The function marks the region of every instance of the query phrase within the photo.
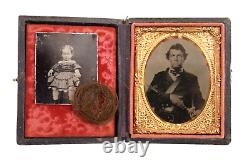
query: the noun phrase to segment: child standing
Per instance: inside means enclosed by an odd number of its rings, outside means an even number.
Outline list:
[[[48,88],[52,90],[52,94],[53,100],[57,102],[59,98],[59,93],[61,92],[68,93],[68,98],[71,102],[73,99],[74,93],[76,89],[80,82],[81,75],[79,70],[81,69],[81,66],[75,62],[72,58],[74,54],[74,50],[72,46],[70,45],[64,45],[61,50],[61,52],[62,60],[57,63],[49,70],[48,75]]]

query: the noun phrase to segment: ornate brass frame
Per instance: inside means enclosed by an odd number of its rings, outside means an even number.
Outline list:
[[[187,137],[187,136],[196,138],[205,137],[211,137],[224,138],[224,65],[224,25],[220,23],[132,23],[131,53],[132,57],[131,66],[132,71],[131,76],[131,85],[133,90],[131,90],[131,100],[133,101],[133,105],[131,105],[130,116],[130,127],[131,137],[150,137],[154,136],[161,137],[177,137],[175,136]],[[154,114],[145,96],[144,83],[144,75],[146,64],[150,54],[159,43],[164,40],[170,39],[173,38],[185,38],[192,41],[201,49],[204,54],[208,64],[210,72],[210,92],[205,107],[199,116],[195,120],[180,124],[173,124],[162,120]]]

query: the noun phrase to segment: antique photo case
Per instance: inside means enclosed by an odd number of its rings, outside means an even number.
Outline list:
[[[151,19],[131,19],[131,71],[130,75],[131,79],[130,86],[130,134],[132,140],[148,140],[152,142],[169,143],[189,143],[212,144],[227,144],[231,141],[230,130],[230,25],[230,21],[226,19]]]
[[[74,143],[98,143],[104,141],[113,141],[115,136],[120,136],[120,131],[116,125],[119,118],[119,113],[103,124],[94,124],[83,118],[78,116],[71,104],[72,96],[76,88],[80,85],[95,81],[106,86],[113,94],[117,94],[117,70],[118,38],[118,26],[121,20],[109,19],[93,19],[81,18],[53,17],[19,16],[19,23],[18,84],[18,106],[17,129],[17,144],[51,144]]]
[[[99,143],[105,141],[113,142],[117,136],[119,141],[148,141],[152,143],[223,144],[229,144],[231,140],[231,93],[230,74],[231,52],[230,20],[226,18],[132,18],[124,20],[114,19],[51,17],[19,16],[18,79],[18,105],[17,128],[17,144],[58,144]],[[117,97],[117,112],[109,121],[102,124],[92,123],[76,114],[71,104],[73,95],[78,86],[94,80],[106,86]]]

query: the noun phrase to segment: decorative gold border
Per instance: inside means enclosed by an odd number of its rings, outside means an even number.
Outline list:
[[[131,119],[132,123],[130,131],[134,134],[178,134],[191,135],[195,134],[218,135],[223,135],[222,130],[222,117],[223,112],[221,106],[222,96],[221,88],[222,76],[221,65],[222,61],[221,57],[223,52],[221,48],[222,40],[223,28],[221,24],[209,25],[203,25],[186,24],[178,26],[174,25],[164,25],[160,24],[160,26],[154,23],[155,24],[132,25],[132,53],[134,57],[134,70],[133,93],[133,111]],[[144,74],[147,61],[151,53],[160,42],[172,38],[184,38],[192,41],[201,49],[204,54],[208,64],[210,72],[210,82],[211,88],[207,102],[201,114],[195,120],[180,124],[173,124],[162,120],[155,115],[147,101],[144,88]]]

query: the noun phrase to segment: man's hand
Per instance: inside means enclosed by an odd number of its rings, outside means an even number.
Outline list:
[[[188,109],[187,109],[189,114],[191,118],[195,117],[200,114],[201,110],[195,110],[195,107],[193,107]]]
[[[186,108],[185,103],[184,105],[182,98],[184,97],[173,94],[170,94],[170,101],[175,105],[183,109],[185,109]]]
[[[195,112],[195,107],[190,107],[192,108],[188,108],[187,110],[191,118],[194,116]]]

